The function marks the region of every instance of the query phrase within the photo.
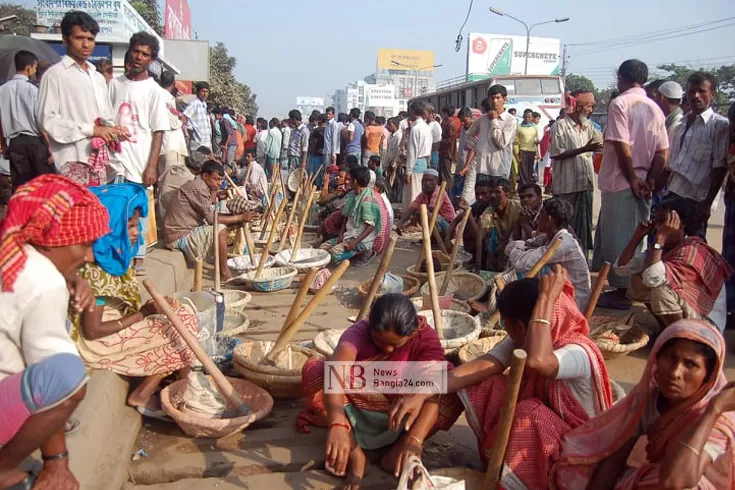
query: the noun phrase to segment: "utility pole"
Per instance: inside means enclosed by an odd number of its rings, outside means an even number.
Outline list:
[[[560,72],[562,79],[565,79],[566,74],[567,60],[567,45],[565,44],[564,43],[563,48],[561,64],[561,68]]]

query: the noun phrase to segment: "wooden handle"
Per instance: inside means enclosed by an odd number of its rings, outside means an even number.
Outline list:
[[[285,330],[283,330],[276,341],[274,348],[269,353],[267,358],[271,358],[273,354],[287,346],[287,345],[297,333],[299,329],[327,295],[331,294],[331,289],[338,281],[350,265],[349,260],[345,260],[338,267],[324,285],[313,297],[303,310]]]
[[[381,285],[385,274],[389,267],[390,263],[398,237],[396,236],[391,236],[387,247],[384,251],[378,268],[371,283],[370,288],[357,317],[357,322],[367,317],[377,292]]]
[[[282,326],[281,332],[279,333],[279,337],[283,334],[296,317],[298,312],[302,305],[305,298],[308,293],[310,285],[318,271],[311,267],[307,272],[300,287],[296,297],[293,302],[286,318]]]
[[[203,349],[196,338],[188,331],[167,301],[157,290],[150,280],[145,279],[143,284],[150,294],[152,298],[167,317],[173,326],[191,350],[201,363],[205,370],[214,380],[220,390],[234,405],[237,409],[239,413],[244,415],[250,411],[249,407],[245,404],[227,379]]]
[[[255,163],[250,163],[247,168],[244,180],[244,186],[247,187],[251,173],[252,173],[253,165],[255,165]],[[268,189],[264,189],[265,192]]]
[[[270,247],[274,239],[276,231],[276,226],[287,205],[287,199],[284,197],[282,200],[275,217],[273,226],[269,235],[264,249],[261,253],[261,257],[260,260],[255,277],[257,279],[263,271],[266,261],[269,255]]]
[[[437,243],[439,247],[439,248],[444,254],[448,254],[448,251],[441,236],[439,229],[435,226],[432,231],[432,235],[434,239]]]
[[[231,178],[227,172],[225,172],[225,177],[231,187],[234,189],[238,188],[238,187],[234,181]]]
[[[536,276],[551,258],[556,250],[560,247],[563,239],[559,238],[550,245],[550,246],[544,254],[528,273],[524,276],[527,278],[532,278]]]
[[[471,214],[471,210],[468,208],[462,218],[457,229],[455,241],[451,252],[449,265],[443,279],[439,294],[442,296],[445,295],[452,275],[453,269],[459,249],[462,243],[462,238],[468,219]]]
[[[281,241],[277,252],[280,252],[284,247],[287,242],[290,238],[290,228],[294,218],[299,200],[302,192],[301,188],[298,188],[293,201],[293,204],[288,217],[286,227],[281,238]]]
[[[604,262],[599,272],[587,304],[584,311],[584,315],[588,322],[592,318],[595,308],[600,296],[611,267],[611,262]]]
[[[426,270],[428,277],[429,288],[435,329],[439,338],[443,340],[443,320],[439,305],[438,294],[434,272],[433,261],[426,259]],[[424,251],[427,257],[431,257],[431,241],[428,220],[428,210],[426,205],[422,204],[420,208],[420,216],[422,228]]]
[[[476,224],[475,247],[475,258],[476,266],[478,273],[482,270],[483,241],[483,237],[482,230],[481,221],[478,217]],[[474,224],[474,217],[473,222]]]
[[[312,186],[324,168],[323,164],[309,179],[307,182],[307,186]]]
[[[251,266],[254,266],[255,264],[254,258],[255,246],[250,227],[250,223],[245,223],[242,228],[244,232],[245,237],[245,241],[251,258]]]
[[[219,246],[218,220],[219,214],[219,206],[216,204],[214,211],[212,228],[213,226],[213,237],[214,259],[214,287],[215,291],[220,292],[221,290],[221,274],[219,262],[220,255]]]
[[[496,275],[493,280],[495,284],[496,288],[496,297],[504,288],[506,284],[501,272],[500,274]],[[487,330],[492,329],[499,319],[500,317],[500,313],[497,309],[492,315],[486,322],[484,328]],[[491,300],[492,302],[492,298],[488,298],[488,310]]]
[[[440,188],[437,200],[434,208],[432,212],[430,224],[431,224],[429,231],[430,236],[434,235],[433,234],[436,222],[446,188],[446,182],[442,182]],[[429,248],[429,252],[426,256],[426,252],[423,248],[419,254],[418,260],[415,266],[415,270],[418,271],[420,270],[420,266],[425,257],[431,257],[431,248]]]
[[[266,211],[263,216],[263,227],[259,239],[263,240],[265,237],[272,212],[276,202],[277,188],[274,186],[270,196],[270,202],[266,209]],[[275,229],[272,225],[271,230]]]
[[[197,257],[195,260],[194,286],[193,289],[194,292],[199,292],[202,290],[203,270],[203,260],[201,257]]]
[[[517,400],[527,358],[527,353],[521,349],[517,349],[513,351],[513,357],[511,364],[510,373],[507,380],[507,386],[505,398],[501,410],[497,427],[494,446],[489,458],[484,488],[494,490],[496,489],[500,478],[501,469],[503,464],[514,417]]]
[[[316,191],[316,186],[311,186],[308,198],[307,197],[306,205],[302,214],[299,226],[297,233],[296,240],[291,253],[290,262],[292,262],[296,259],[297,253],[300,248],[303,231],[306,223],[313,198]]]

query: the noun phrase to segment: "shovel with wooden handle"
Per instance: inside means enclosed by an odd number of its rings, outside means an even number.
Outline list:
[[[431,300],[431,307],[434,318],[434,323],[436,332],[439,339],[443,339],[443,321],[439,304],[438,293],[434,271],[433,260],[426,259],[426,270],[428,277],[429,289]],[[431,257],[431,239],[428,220],[428,210],[426,205],[422,204],[420,208],[420,217],[422,229],[424,253],[426,257]]]

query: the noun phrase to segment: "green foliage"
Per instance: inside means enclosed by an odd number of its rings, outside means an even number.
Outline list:
[[[163,24],[161,20],[160,12],[158,6],[157,0],[132,0],[131,4],[135,9],[151,27],[155,32],[161,36],[164,34]]]
[[[3,34],[14,34],[18,35],[29,36],[37,20],[36,14],[35,10],[25,8],[21,6],[7,3],[0,3],[0,17],[5,17],[13,15],[18,16],[14,20],[3,22]]]
[[[257,116],[258,107],[256,101],[256,96],[247,85],[236,80],[234,73],[237,61],[234,57],[230,56],[226,46],[219,41],[215,46],[210,47],[210,91],[209,100],[215,106],[225,106],[229,108],[233,108],[238,112],[253,116]]]
[[[664,79],[677,81],[686,90],[687,79],[693,73],[699,71],[705,71],[714,74],[718,82],[718,92],[713,105],[717,106],[721,109],[729,104],[735,97],[735,65],[723,65],[718,68],[695,68],[687,66],[672,64],[658,65],[657,68],[665,73]]]
[[[570,74],[565,77],[565,89],[571,92],[574,92],[578,90],[595,91],[595,87],[593,82],[588,78],[582,75]]]

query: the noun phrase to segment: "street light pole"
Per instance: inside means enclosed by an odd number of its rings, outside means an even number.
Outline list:
[[[530,43],[531,30],[537,26],[550,23],[562,23],[570,20],[569,17],[558,18],[530,25],[530,26],[522,20],[494,7],[490,7],[489,10],[493,13],[500,16],[505,16],[522,24],[526,30],[526,47],[525,52],[524,75],[527,75],[528,62]]]

